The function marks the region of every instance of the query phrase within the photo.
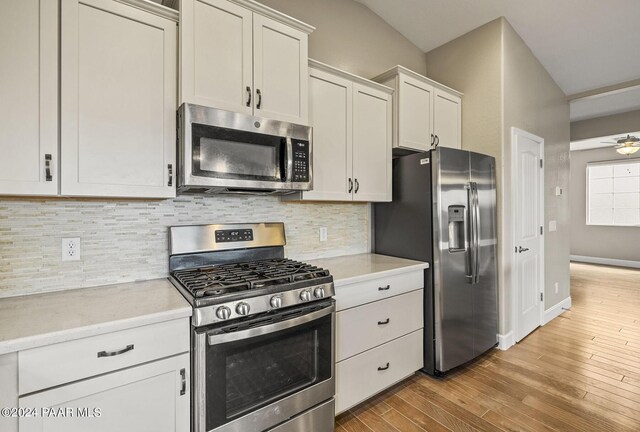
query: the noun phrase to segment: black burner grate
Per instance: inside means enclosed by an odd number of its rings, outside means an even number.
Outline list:
[[[330,271],[301,262],[283,258],[241,263],[229,264],[174,271],[172,275],[196,298],[213,297],[251,289],[255,289],[298,281],[314,279],[331,275]]]

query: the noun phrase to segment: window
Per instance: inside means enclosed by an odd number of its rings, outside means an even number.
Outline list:
[[[587,225],[640,226],[640,160],[635,159],[631,161],[601,162],[587,164]]]

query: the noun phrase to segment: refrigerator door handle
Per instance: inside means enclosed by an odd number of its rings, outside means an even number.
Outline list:
[[[465,187],[467,191],[467,206],[466,229],[467,236],[466,243],[468,270],[466,276],[469,280],[469,283],[473,284],[475,280],[474,267],[475,269],[475,255],[474,241],[475,237],[474,230],[475,226],[474,221],[474,203],[473,182],[469,182]]]
[[[473,219],[474,229],[474,256],[473,283],[479,283],[479,270],[480,256],[479,258],[480,250],[480,238],[479,231],[480,233],[479,218],[480,211],[479,206],[479,200],[477,183],[473,181],[474,215]]]

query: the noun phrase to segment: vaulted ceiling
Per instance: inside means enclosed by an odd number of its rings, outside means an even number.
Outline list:
[[[574,98],[571,111],[572,120],[591,118],[640,108],[640,34],[637,29],[640,24],[640,0],[419,0],[355,0],[367,6],[416,45],[426,52],[501,16],[505,17],[527,44],[563,91]]]

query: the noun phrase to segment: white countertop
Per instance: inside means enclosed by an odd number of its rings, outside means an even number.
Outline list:
[[[368,253],[363,254],[350,255],[306,261],[310,264],[327,269],[328,269],[334,278],[334,285],[337,287],[375,278],[393,275],[413,270],[417,270],[429,268],[429,263],[383,255]]]
[[[192,310],[190,305],[167,279],[156,279],[148,281],[127,283],[99,287],[76,289],[65,291],[0,299],[0,354],[101,334],[178,318],[191,316]]]

